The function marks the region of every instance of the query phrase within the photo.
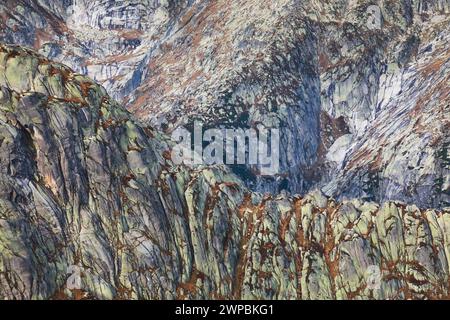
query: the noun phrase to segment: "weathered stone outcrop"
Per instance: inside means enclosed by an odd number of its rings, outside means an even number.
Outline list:
[[[448,54],[450,5],[448,0],[380,0],[376,1],[348,0],[197,0],[169,1],[141,0],[116,1],[106,0],[5,0],[0,5],[0,41],[31,46],[48,57],[64,63],[79,73],[88,75],[105,87],[110,96],[118,100],[140,120],[168,133],[182,125],[191,125],[194,120],[203,120],[207,126],[254,127],[259,124],[281,128],[280,175],[271,178],[261,177],[249,169],[239,173],[253,191],[277,193],[282,190],[304,194],[317,188],[336,199],[357,198],[373,201],[397,200],[427,208],[444,208],[450,204],[448,151],[449,139]],[[371,29],[369,6],[379,6],[380,26]]]
[[[142,125],[129,113],[107,95],[106,90],[88,78],[27,49],[0,45],[0,299],[84,298],[159,299],[215,298],[282,299],[416,299],[449,297],[450,210],[423,210],[396,202],[376,203],[357,200],[338,202],[317,191],[305,196],[259,194],[251,191],[228,168],[219,166],[190,168],[173,165],[170,160],[171,141],[156,130]],[[80,268],[81,287],[66,285],[76,268]],[[379,286],[373,287],[370,270],[380,271]]]

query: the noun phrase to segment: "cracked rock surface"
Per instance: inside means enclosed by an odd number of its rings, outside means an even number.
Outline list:
[[[104,86],[110,96],[119,101],[142,122],[168,133],[183,125],[190,126],[194,120],[202,120],[209,128],[219,126],[253,128],[261,124],[268,128],[281,128],[280,157],[280,174],[271,178],[262,177],[249,168],[237,172],[251,190],[276,194],[283,190],[304,195],[316,188],[339,200],[357,198],[367,201],[400,201],[423,208],[441,209],[450,206],[449,121],[449,24],[450,4],[448,0],[336,0],[157,0],[4,0],[0,5],[0,38],[2,42],[32,47],[49,58],[65,63],[78,73],[85,74]],[[381,16],[380,28],[368,28],[369,5],[378,5]]]
[[[110,97],[104,88],[89,79],[28,49],[0,44],[0,299],[35,299],[56,298],[79,299],[220,299],[437,299],[449,298],[450,252],[450,209],[421,209],[417,206],[391,201],[380,204],[363,200],[336,201],[315,190],[304,196],[292,196],[285,192],[275,195],[253,192],[226,167],[217,166],[189,168],[172,164],[169,157],[172,143],[164,134],[143,124]],[[72,289],[67,283],[72,265],[80,268],[81,286]],[[380,273],[379,286],[372,286],[371,269]],[[435,116],[446,116],[437,106]],[[437,85],[433,94],[443,94]],[[421,121],[427,121],[426,108]]]

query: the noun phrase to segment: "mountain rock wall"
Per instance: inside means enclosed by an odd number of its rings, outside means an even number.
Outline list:
[[[111,98],[103,87],[66,67],[22,47],[0,45],[0,299],[85,299],[199,299],[203,298],[248,299],[440,299],[449,297],[450,210],[424,210],[397,202],[386,202],[382,205],[360,200],[338,202],[316,191],[304,196],[290,196],[285,192],[275,195],[253,192],[226,167],[219,166],[190,168],[173,165],[170,160],[171,141],[158,131],[144,125]],[[376,287],[371,283],[373,270],[380,275]],[[70,279],[75,274],[80,276],[81,282],[74,286]]]

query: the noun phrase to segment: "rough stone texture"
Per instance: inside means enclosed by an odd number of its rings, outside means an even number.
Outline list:
[[[244,298],[255,299],[398,299],[449,298],[450,210],[424,210],[397,202],[386,202],[382,205],[360,200],[337,202],[317,190],[306,196],[272,195],[252,192],[228,168],[219,166],[190,168],[175,166],[169,160],[171,143],[162,133],[142,125],[107,95],[106,90],[88,78],[27,49],[0,44],[0,299],[84,298],[153,299]],[[69,290],[66,285],[71,264],[82,268],[82,289]],[[380,289],[369,289],[367,271],[376,265],[382,273]]]
[[[176,1],[134,0],[122,1],[100,0],[5,0],[0,5],[0,38],[3,42],[31,46],[50,58],[63,62],[79,73],[86,74],[104,86],[112,98],[119,100],[141,120],[167,132],[200,118],[209,126],[221,125],[251,127],[261,124],[267,127],[281,127],[281,173],[273,178],[261,177],[249,170],[241,170],[239,174],[253,191],[277,193],[281,190],[304,194],[317,188],[339,200],[357,198],[376,201],[395,200],[417,205],[422,208],[443,208],[450,204],[448,83],[449,71],[448,54],[450,5],[448,0],[363,1],[293,0],[190,0]],[[367,8],[375,4],[382,9],[382,29],[369,30]]]
[[[123,1],[101,0],[4,0],[0,5],[0,38],[3,42],[33,47],[48,57],[64,63],[79,73],[86,74],[106,87],[114,98],[121,99],[135,89],[141,82],[143,73],[146,69],[150,57],[158,50],[164,38],[177,30],[176,20],[191,1],[184,0],[180,1],[132,0]]]
[[[331,175],[331,182],[322,188],[325,193],[336,196],[342,195],[356,198],[383,201],[394,199],[428,208],[448,207],[450,203],[450,164],[448,155],[450,119],[450,99],[449,95],[450,71],[450,53],[448,49],[450,38],[450,25],[447,21],[444,25],[434,26],[429,30],[423,31],[421,38],[422,44],[417,48],[418,52],[414,57],[414,63],[403,66],[398,63],[392,63],[385,66],[384,72],[380,77],[376,108],[369,124],[364,127],[364,132],[342,137],[331,147],[328,159],[337,164]],[[339,152],[339,157],[333,159],[334,148]],[[431,39],[425,38],[432,35]]]

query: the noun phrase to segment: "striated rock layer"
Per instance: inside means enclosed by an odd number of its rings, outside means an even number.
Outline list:
[[[110,96],[118,100],[141,121],[167,133],[182,125],[191,126],[194,120],[202,120],[206,126],[251,127],[261,124],[269,128],[281,127],[280,160],[280,175],[269,178],[259,176],[251,167],[237,172],[252,191],[277,193],[282,190],[304,194],[317,188],[339,200],[354,198],[380,202],[398,200],[424,208],[443,208],[450,205],[450,161],[448,157],[450,117],[448,87],[449,80],[450,2],[446,0],[277,0],[184,0],[180,1],[132,0],[4,0],[0,5],[0,41],[33,47],[49,58],[65,63],[77,72],[88,75],[105,87]],[[371,5],[378,5],[381,24],[376,29],[369,26]]]
[[[0,45],[0,299],[84,298],[117,299],[199,299],[203,298],[288,299],[433,299],[449,297],[450,253],[450,210],[421,210],[413,205],[389,202],[382,205],[359,200],[337,202],[316,191],[306,196],[264,195],[250,191],[226,166],[187,168],[170,163],[171,142],[161,133],[142,125],[107,95],[106,90],[88,78],[27,49]],[[79,266],[82,282],[78,288],[66,285],[74,265]],[[369,272],[375,268],[381,274],[379,287],[372,287]]]

